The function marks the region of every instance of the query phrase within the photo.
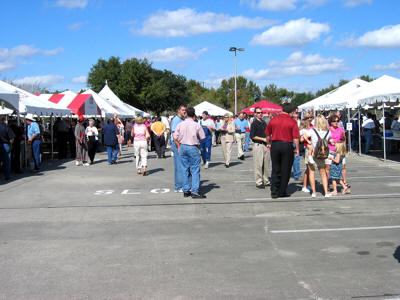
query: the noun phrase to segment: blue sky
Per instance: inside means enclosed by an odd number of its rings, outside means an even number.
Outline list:
[[[261,88],[270,83],[296,91],[315,91],[341,79],[351,79],[366,74],[376,77],[386,74],[400,78],[400,22],[398,16],[400,1],[394,0],[226,0],[181,1],[87,0],[15,0],[2,2],[0,45],[0,78],[11,79],[20,83],[38,83],[47,88],[60,90],[69,89],[76,91],[86,87],[85,80],[90,68],[100,58],[107,59],[111,56],[119,56],[123,60],[130,57],[149,58],[155,68],[166,69],[204,83],[208,87],[218,87],[221,80],[234,75],[234,55],[227,50],[232,46],[245,48],[244,52],[238,53],[238,74],[255,81]]]

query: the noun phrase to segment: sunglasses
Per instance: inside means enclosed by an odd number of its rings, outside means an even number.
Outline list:
[[[261,114],[263,112],[254,112],[257,114]]]

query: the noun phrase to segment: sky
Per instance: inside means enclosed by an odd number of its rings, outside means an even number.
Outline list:
[[[158,69],[166,69],[203,83],[207,87],[218,87],[222,80],[234,76],[235,64],[234,52],[229,52],[230,47],[245,48],[237,54],[237,74],[255,82],[262,88],[272,83],[280,87],[299,92],[314,92],[344,79],[350,80],[362,75],[369,75],[376,78],[385,74],[400,78],[400,18],[400,0],[208,0],[196,1],[172,0],[146,1],[124,0],[16,0],[2,2],[0,44],[0,79],[7,79],[19,83],[38,84],[51,90],[69,90],[78,91],[86,87],[86,79],[91,67],[101,58],[106,60],[111,56],[118,56],[122,61],[133,57],[146,58]]]

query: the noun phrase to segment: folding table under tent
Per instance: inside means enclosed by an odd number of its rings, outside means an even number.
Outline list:
[[[245,110],[241,110],[247,114],[253,115],[256,107],[260,107],[262,110],[263,114],[268,113],[279,113],[282,111],[282,107],[276,104],[269,102],[265,100],[262,100],[258,102],[244,109]]]
[[[197,116],[201,116],[204,111],[206,111],[212,116],[222,116],[226,114],[227,113],[231,115],[232,117],[233,113],[218,106],[214,104],[207,101],[204,101],[199,104],[195,106],[194,105],[195,112]]]

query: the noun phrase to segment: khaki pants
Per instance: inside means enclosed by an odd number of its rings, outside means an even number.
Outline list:
[[[262,185],[262,184],[266,185],[270,183],[269,180],[270,156],[270,152],[268,152],[267,148],[264,144],[254,143],[253,148],[254,173],[256,186],[257,185]]]
[[[243,151],[245,143],[245,138],[246,140],[245,133],[235,133],[235,139],[237,143],[238,151],[238,158],[244,155],[244,151]]]
[[[225,164],[229,165],[230,164],[231,156],[233,141],[233,136],[231,135],[226,134],[221,136],[221,144],[225,161]]]

